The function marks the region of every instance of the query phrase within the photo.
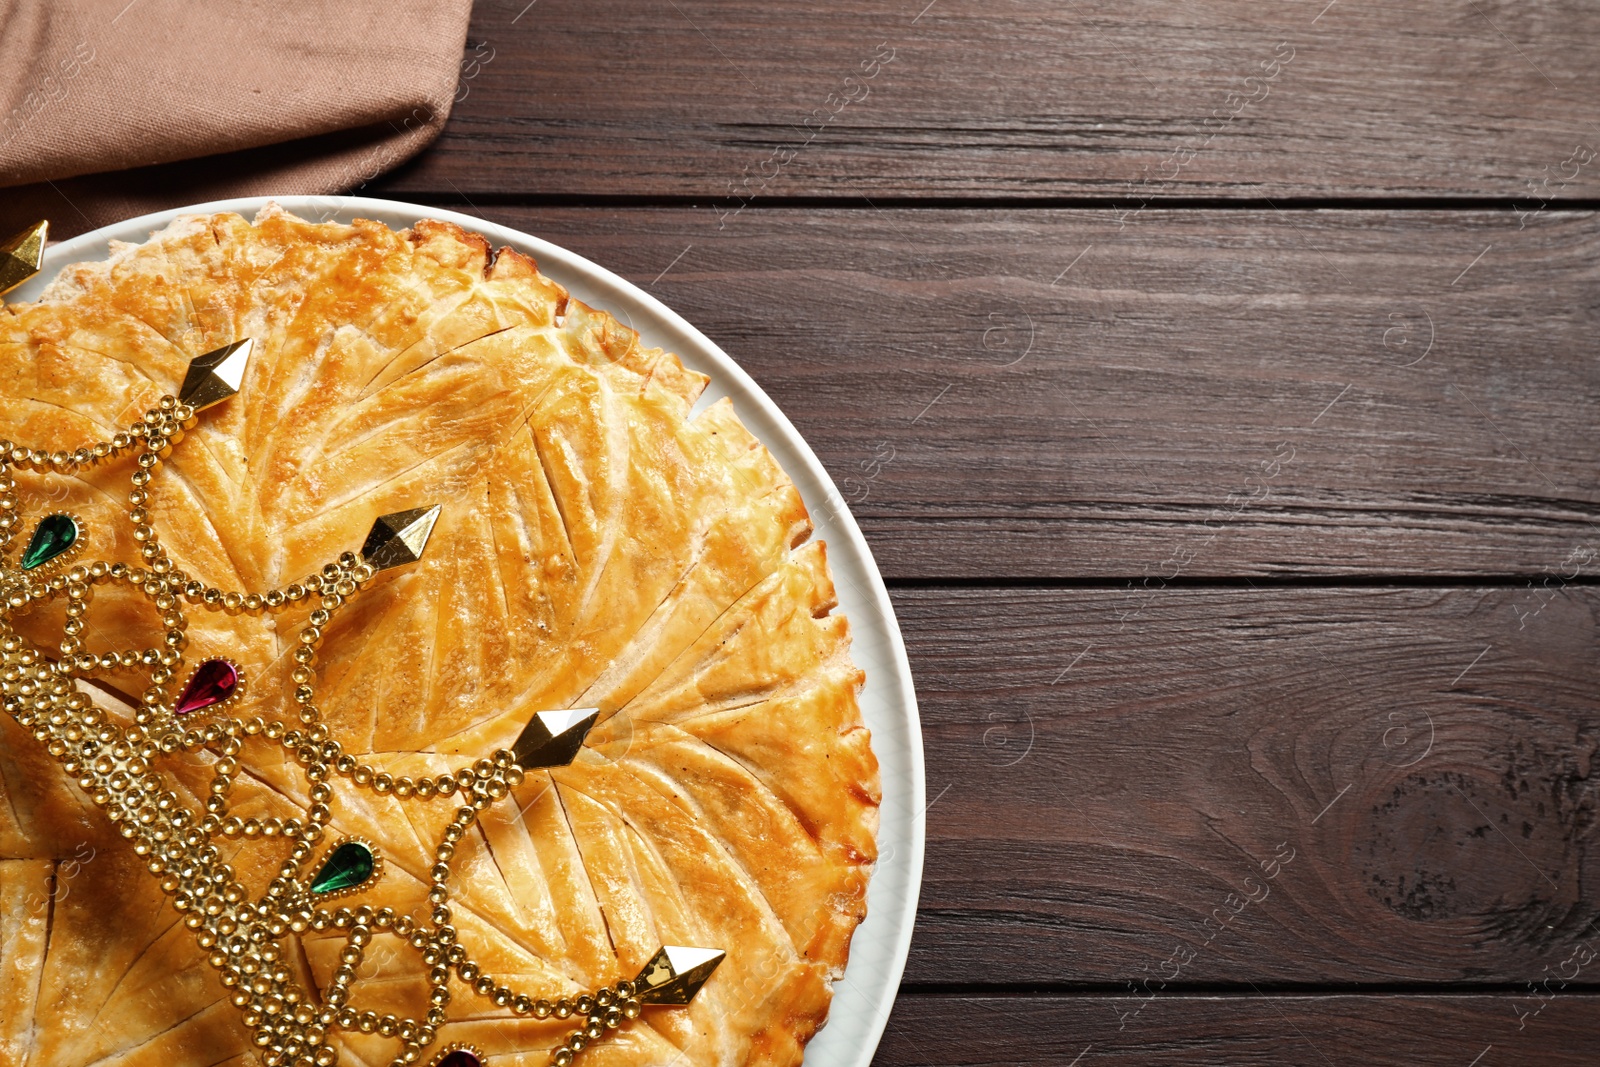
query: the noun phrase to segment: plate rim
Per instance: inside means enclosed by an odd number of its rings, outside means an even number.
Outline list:
[[[636,304],[652,320],[650,333],[676,335],[680,345],[662,345],[691,365],[703,363],[715,389],[734,398],[736,410],[749,405],[761,416],[752,427],[749,408],[738,412],[743,423],[773,454],[801,493],[821,539],[823,524],[832,526],[827,554],[836,587],[841,586],[842,563],[852,563],[865,581],[848,583],[850,592],[867,597],[869,612],[846,610],[852,630],[852,649],[860,649],[867,631],[885,647],[894,683],[884,696],[886,712],[899,716],[896,751],[906,762],[905,774],[893,782],[884,774],[877,838],[879,857],[869,884],[867,917],[853,932],[846,971],[835,981],[827,1021],[805,1046],[805,1061],[848,1067],[869,1067],[896,1000],[914,929],[925,855],[926,787],[920,720],[908,657],[888,592],[869,547],[846,502],[809,444],[755,380],[710,338],[652,294],[584,256],[520,229],[451,209],[364,196],[294,194],[229,198],[161,210],[107,225],[47,246],[39,274],[6,296],[9,303],[33,299],[69,263],[104,258],[112,241],[139,243],[180,216],[234,211],[249,221],[270,202],[302,217],[325,221],[369,217],[391,226],[393,218],[434,219],[451,223],[531,255],[544,271],[546,263],[560,264],[549,276],[569,289],[568,272],[599,289]],[[881,768],[887,760],[879,742],[891,740],[880,724],[873,726],[874,752]],[[802,487],[795,463],[811,484]]]

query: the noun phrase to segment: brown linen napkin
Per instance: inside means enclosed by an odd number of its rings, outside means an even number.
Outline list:
[[[151,210],[229,196],[350,191],[411,157],[439,133],[454,101],[471,0],[238,0],[0,0],[0,239],[42,216],[51,218],[54,239]]]

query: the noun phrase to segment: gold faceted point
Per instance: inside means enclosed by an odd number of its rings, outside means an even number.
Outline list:
[[[422,556],[442,507],[435,505],[431,507],[411,509],[378,517],[371,528],[362,549],[362,556],[368,564],[380,570],[417,562]]]
[[[587,735],[597,721],[600,708],[577,708],[539,712],[534,714],[511,749],[518,763],[524,770],[570,765],[577,756]]]
[[[642,969],[634,983],[636,999],[645,1004],[688,1005],[725,957],[725,952],[718,949],[678,946],[663,946]]]
[[[179,400],[197,411],[210,407],[235,395],[240,388],[247,363],[253,348],[253,339],[246,338],[195,357],[191,360],[183,383],[179,392]]]
[[[0,295],[8,292],[39,272],[47,240],[48,220],[41,220],[15,235],[0,246]]]

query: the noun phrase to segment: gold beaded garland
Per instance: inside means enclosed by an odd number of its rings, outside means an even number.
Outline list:
[[[634,981],[621,981],[572,999],[535,997],[484,973],[458,941],[448,905],[455,847],[482,810],[510,794],[526,773],[517,754],[506,750],[437,776],[395,777],[346,753],[319,717],[313,665],[327,626],[380,570],[419,559],[439,509],[422,509],[379,518],[360,555],[348,551],[302,580],[265,592],[224,591],[180,570],[165,553],[150,518],[146,487],[169,451],[195,425],[197,412],[235,394],[251,345],[239,342],[194,358],[180,397],[167,396],[111,441],[54,453],[0,440],[0,685],[5,711],[36,738],[134,846],[218,974],[266,1067],[339,1062],[330,1038],[337,1029],[380,1034],[400,1042],[391,1067],[418,1063],[447,1020],[452,973],[473,992],[516,1016],[581,1020],[551,1055],[555,1067],[569,1067],[577,1053],[653,1003],[687,1004],[723,957],[719,951],[663,947]],[[328,847],[317,875],[306,866],[328,834],[335,777],[378,794],[423,800],[461,796],[434,852],[426,920],[385,908],[321,908],[320,902],[367,888],[382,876],[381,858],[372,844],[351,839]],[[176,701],[168,688],[182,673],[188,641],[183,603],[247,617],[282,612],[309,599],[313,604],[293,651],[293,720],[227,715],[245,680],[238,668],[218,655],[197,666]],[[14,469],[70,475],[136,452],[127,511],[141,563],[76,563],[88,529],[73,516],[49,515],[19,563],[8,556],[22,524]],[[428,969],[429,1007],[423,1019],[376,1014],[349,1006],[350,991],[374,931],[388,929],[418,953]],[[241,818],[228,812],[244,739],[276,741],[306,773],[310,803],[302,818]],[[98,585],[125,583],[150,601],[164,628],[161,647],[94,652],[82,648],[83,620]],[[333,979],[317,1003],[283,963],[283,937],[333,928],[346,933]],[[294,844],[263,896],[253,899],[211,842],[216,838],[280,837]],[[203,815],[183,807],[171,783],[151,767],[160,755],[205,748],[216,757]],[[147,672],[148,684],[130,722],[113,721],[78,687],[77,680],[106,672]],[[58,649],[37,648],[15,631],[14,616],[39,602],[65,599],[66,620]],[[542,748],[519,748],[523,762],[535,751],[577,750],[570,733],[558,735],[537,721],[529,727]],[[469,1046],[451,1045],[432,1058],[433,1067],[477,1067],[483,1055]],[[326,866],[355,845],[343,868],[329,875]],[[211,714],[211,722],[190,722],[183,709]]]

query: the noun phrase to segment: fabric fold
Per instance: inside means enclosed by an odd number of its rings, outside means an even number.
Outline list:
[[[455,101],[471,0],[281,0],[194,4],[173,0],[0,0],[0,232],[16,228],[42,214],[52,218],[54,238],[162,207],[235,195],[333,193],[351,190],[410,158],[437,137]]]

